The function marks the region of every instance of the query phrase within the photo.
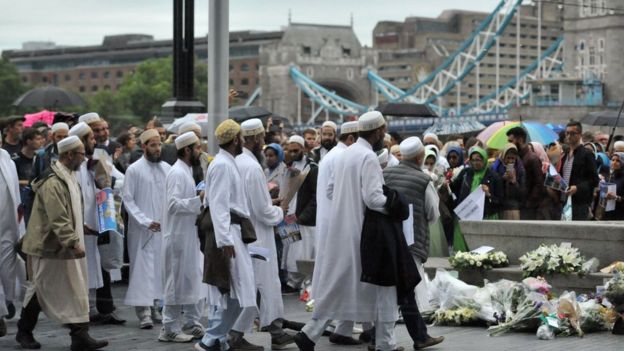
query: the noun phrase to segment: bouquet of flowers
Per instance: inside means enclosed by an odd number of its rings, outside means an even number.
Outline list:
[[[530,292],[518,306],[516,312],[505,322],[495,326],[488,328],[490,336],[498,336],[513,330],[536,330],[541,323],[540,318],[543,314],[543,306],[550,304],[544,295],[534,292]]]
[[[462,252],[458,251],[453,256],[449,257],[449,261],[452,267],[456,269],[474,269],[489,270],[493,268],[505,267],[509,265],[509,261],[505,253],[500,251],[485,253]]]
[[[531,277],[525,278],[522,282],[530,291],[537,292],[547,295],[550,294],[551,285],[543,277],[540,276],[536,277]]]
[[[583,302],[578,302],[581,309],[580,324],[581,329],[586,333],[608,330],[609,326],[613,322],[610,322],[611,316],[607,308],[598,303],[593,299]]]
[[[614,310],[618,314],[615,321],[613,328],[613,334],[624,334],[624,279],[621,274],[616,272],[615,276],[607,283],[606,290],[604,295],[613,306],[614,304]]]
[[[561,245],[553,245],[547,246],[543,244],[538,248],[529,252],[519,258],[523,272],[525,277],[534,277],[548,274],[559,273],[565,274],[574,273],[583,273],[582,266],[584,259],[580,254],[578,248]]]
[[[477,311],[473,308],[469,307],[455,307],[455,308],[444,310],[438,310],[434,313],[433,320],[436,325],[447,326],[459,326],[474,325],[479,323],[479,319],[477,315]]]
[[[499,324],[509,322],[516,313],[520,304],[526,299],[526,295],[525,288],[519,283],[507,280],[502,280],[493,284],[496,288],[491,298],[494,311],[494,317]]]

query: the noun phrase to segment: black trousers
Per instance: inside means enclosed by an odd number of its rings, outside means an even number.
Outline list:
[[[18,333],[22,333],[31,334],[35,328],[38,321],[38,315],[42,310],[35,293],[28,304],[22,308],[20,318],[17,324],[18,328]],[[67,324],[70,330],[70,335],[76,335],[84,331],[84,332],[88,331],[88,323],[74,323],[72,324]]]
[[[424,342],[428,339],[427,329],[426,325],[419,311],[416,301],[415,296],[413,292],[407,296],[407,303],[400,306],[400,310],[408,332],[410,336],[414,342]]]
[[[96,307],[97,311],[101,314],[109,314],[115,311],[115,308],[113,300],[111,284],[111,280],[110,273],[102,268],[103,287],[96,289]]]

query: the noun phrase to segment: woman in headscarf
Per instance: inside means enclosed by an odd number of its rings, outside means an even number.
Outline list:
[[[465,168],[451,184],[451,189],[456,197],[455,206],[459,205],[461,202],[479,187],[481,187],[485,193],[484,219],[498,219],[499,215],[499,211],[502,195],[502,188],[500,178],[488,165],[488,154],[483,148],[475,146],[470,149],[468,154],[469,160],[469,167]],[[461,230],[457,222],[455,226],[454,245],[454,251],[469,251]]]
[[[449,245],[445,236],[441,220],[445,211],[449,213],[448,209],[444,203],[440,200],[439,207],[441,215],[438,220],[429,226],[429,233],[430,237],[429,244],[429,257],[448,257],[449,253],[448,249]],[[425,174],[429,175],[435,188],[439,192],[440,188],[444,186],[444,175],[441,171],[437,163],[437,156],[435,152],[429,148],[425,148],[425,155],[424,164],[422,169]]]
[[[614,211],[605,212],[604,220],[615,221],[619,221],[624,220],[624,167],[623,169],[624,161],[624,152],[615,152],[612,157],[610,162],[611,166],[609,179],[609,183],[613,183],[616,184],[616,193],[611,192],[607,193],[607,200],[616,200],[616,206]]]
[[[265,169],[265,173],[272,198],[275,199],[278,197],[279,191],[282,187],[284,183],[284,177],[286,169],[286,166],[284,162],[284,152],[282,148],[279,144],[273,143],[266,146],[264,150],[265,159],[267,168]]]
[[[525,188],[525,171],[521,161],[518,160],[518,149],[513,143],[507,143],[492,166],[492,168],[501,178],[503,191],[501,205],[501,219],[508,220],[520,220],[520,208],[523,201]]]

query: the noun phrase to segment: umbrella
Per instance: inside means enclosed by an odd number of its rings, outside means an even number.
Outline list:
[[[39,122],[45,122],[50,127],[53,123],[56,112],[45,110],[41,111],[36,113],[24,115],[25,119],[24,124],[25,127],[31,127],[34,123]]]
[[[75,93],[53,86],[48,86],[32,89],[25,93],[13,102],[14,106],[22,107],[26,106],[47,107],[72,106],[84,105],[83,99]]]
[[[241,123],[246,120],[253,118],[258,118],[267,117],[273,114],[271,112],[261,107],[255,106],[238,106],[236,107],[230,108],[228,114],[230,118],[235,120],[236,122]]]
[[[434,111],[430,109],[428,105],[424,104],[406,103],[388,103],[381,106],[377,109],[385,116],[404,117],[438,117]]]
[[[537,122],[513,122],[505,125],[498,129],[486,142],[487,146],[494,149],[502,149],[508,142],[507,131],[515,127],[520,126],[524,127],[528,134],[528,138],[527,142],[537,142],[541,144],[546,145],[557,140],[558,136],[553,130],[541,123]]]
[[[477,139],[483,142],[483,143],[487,143],[487,142],[491,136],[501,128],[505,126],[505,125],[512,124],[516,125],[519,122],[515,121],[500,121],[494,123],[490,125],[482,131],[477,135]]]
[[[580,122],[583,124],[595,126],[624,127],[624,119],[620,119],[618,122],[618,111],[608,110],[606,111],[592,112],[582,118]]]
[[[207,123],[208,119],[208,113],[189,113],[182,117],[176,118],[172,124],[166,129],[172,133],[177,133],[179,127],[183,124],[187,122],[192,122],[196,123],[201,127],[203,136],[207,135],[208,131],[208,127]]]
[[[436,122],[422,134],[432,133],[438,135],[464,134],[479,131],[484,129],[485,127],[483,124],[475,120],[473,121],[463,121],[459,122],[455,120],[443,119]]]

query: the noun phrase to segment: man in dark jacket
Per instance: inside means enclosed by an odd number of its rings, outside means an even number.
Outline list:
[[[283,264],[288,272],[288,281],[284,292],[294,292],[295,288],[297,292],[305,277],[297,271],[297,260],[310,260],[314,259],[314,252],[316,217],[316,193],[318,170],[318,166],[312,159],[305,155],[305,141],[301,136],[295,135],[289,139],[288,147],[288,151],[290,155],[291,163],[289,164],[290,172],[301,172],[301,174],[305,174],[305,178],[290,203],[282,203],[281,205],[286,216],[295,216],[301,235],[301,240],[291,243],[284,248],[283,259]]]
[[[564,154],[560,163],[560,173],[568,185],[568,189],[565,195],[572,197],[572,220],[589,220],[589,210],[593,197],[593,192],[599,181],[595,159],[592,153],[582,146],[581,140],[582,130],[582,125],[578,122],[571,122],[567,124],[565,134],[565,142],[569,147],[569,151]]]
[[[537,213],[539,205],[543,200],[545,191],[544,182],[544,174],[542,171],[542,164],[538,157],[530,148],[528,144],[526,130],[522,127],[518,126],[511,129],[507,132],[508,142],[516,145],[522,165],[525,171],[525,182],[524,186],[526,196],[523,204],[520,209],[521,220],[535,220],[537,217]]]
[[[408,203],[412,205],[413,225],[413,239],[408,238],[408,243],[414,260],[417,266],[427,261],[429,249],[429,225],[439,218],[438,196],[429,176],[424,173],[420,167],[425,157],[425,149],[419,137],[409,137],[400,144],[402,160],[398,166],[386,168],[384,172],[384,179],[388,187],[397,191],[404,196]],[[443,337],[434,338],[428,335],[426,325],[419,311],[413,292],[408,303],[400,306],[408,331],[414,342],[417,349],[434,345],[443,341]]]

